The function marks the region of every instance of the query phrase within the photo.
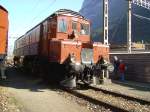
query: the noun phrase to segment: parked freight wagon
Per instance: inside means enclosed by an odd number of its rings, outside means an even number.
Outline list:
[[[6,79],[5,72],[5,66],[4,63],[5,65],[4,61],[5,63],[5,58],[7,54],[7,50],[8,38],[8,12],[5,8],[0,5],[0,67],[1,77],[0,78],[5,79]]]
[[[0,6],[0,59],[4,59],[7,53],[7,47],[8,33],[8,12],[4,7]]]

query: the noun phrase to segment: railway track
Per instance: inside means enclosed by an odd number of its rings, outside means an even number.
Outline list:
[[[93,98],[90,96],[89,96],[77,91],[78,90],[75,90],[63,88],[63,90],[73,95],[75,95],[75,96],[87,101],[95,105],[97,105],[105,107],[105,108],[110,110],[114,112],[128,112],[128,111],[119,107],[106,103],[97,99]]]
[[[80,89],[75,90],[63,88],[63,90],[64,90],[69,93],[73,95],[89,102],[97,106],[102,106],[107,109],[108,109],[113,112],[127,112],[131,111],[136,112],[142,112],[140,111],[149,112],[150,110],[150,102],[147,102],[141,99],[136,99],[138,98],[131,97],[124,95],[120,94],[116,94],[116,93],[105,90],[100,89],[92,86],[87,86],[86,89],[82,90]]]
[[[139,103],[144,105],[149,104],[150,106],[150,101],[139,98],[130,96],[123,94],[112,91],[100,88],[93,86],[88,86],[89,89],[92,89],[96,91],[100,91],[106,94],[109,94],[117,97],[121,97],[124,98],[128,100],[139,102]]]

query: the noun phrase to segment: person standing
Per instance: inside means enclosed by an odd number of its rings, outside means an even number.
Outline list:
[[[120,61],[119,68],[120,78],[121,76],[121,81],[125,81],[125,71],[126,67],[123,61],[121,59]]]
[[[114,56],[114,63],[113,61],[114,67],[114,76],[117,80],[118,79],[118,75],[119,67],[120,63],[117,56]]]

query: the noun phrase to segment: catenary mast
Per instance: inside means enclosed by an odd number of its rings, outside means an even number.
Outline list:
[[[127,26],[127,47],[128,53],[131,53],[131,46],[132,42],[131,37],[132,39],[132,17],[131,13],[132,7],[132,0],[128,0],[128,16],[126,17],[128,17],[127,21],[128,19]]]
[[[108,7],[109,1],[107,0],[103,0],[103,34],[104,44],[108,45],[109,44],[108,41],[108,31],[109,27],[108,22]]]

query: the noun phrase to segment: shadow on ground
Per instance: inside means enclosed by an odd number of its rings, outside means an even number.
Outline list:
[[[38,92],[45,92],[42,90],[47,89],[49,89],[54,91],[58,91],[60,92],[62,91],[60,87],[61,86],[59,86],[55,84],[49,83],[48,80],[44,80],[40,78],[36,78],[36,77],[31,75],[27,73],[24,73],[17,69],[13,67],[9,67],[6,72],[7,75],[7,79],[5,80],[1,80],[0,82],[0,86],[8,87],[12,88],[21,89],[28,89],[29,91]],[[147,84],[147,87],[140,86],[132,84],[127,84],[127,82],[123,82],[119,83],[119,81],[112,81],[112,82],[117,84],[123,86],[129,87],[134,90],[145,91],[150,91],[150,85],[149,88]],[[85,90],[89,88],[85,85],[82,86],[84,87],[77,87],[77,89]]]
[[[54,91],[60,91],[58,86],[54,85],[55,84],[50,84],[49,82],[44,80],[40,78],[35,78],[37,77],[30,75],[32,74],[24,73],[13,67],[9,67],[6,72],[7,78],[6,80],[1,80],[0,82],[0,86],[13,88],[20,89],[28,89],[29,91],[38,92],[45,92],[42,90],[46,89],[50,89]]]

